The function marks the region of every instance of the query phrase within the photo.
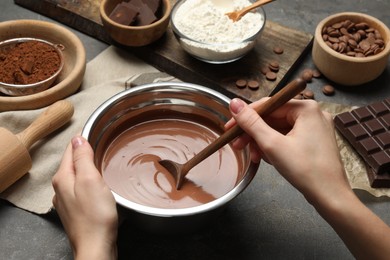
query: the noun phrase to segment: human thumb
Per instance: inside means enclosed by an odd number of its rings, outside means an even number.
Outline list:
[[[71,140],[73,152],[73,161],[76,172],[76,176],[78,172],[89,172],[91,168],[95,168],[94,161],[94,153],[91,146],[90,145],[86,139],[81,136],[75,136]]]

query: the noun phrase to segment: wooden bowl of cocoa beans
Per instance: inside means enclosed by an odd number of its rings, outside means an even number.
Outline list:
[[[313,45],[312,54],[313,62],[326,78],[340,85],[351,86],[361,85],[377,78],[384,70],[387,66],[390,53],[390,30],[385,24],[376,18],[366,14],[351,12],[344,12],[329,16],[321,21],[316,27]]]

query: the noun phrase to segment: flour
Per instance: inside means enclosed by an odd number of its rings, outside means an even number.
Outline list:
[[[227,10],[214,5],[211,0],[187,0],[179,7],[174,16],[173,22],[175,27],[184,35],[190,39],[180,38],[183,48],[190,53],[202,59],[210,61],[229,61],[240,58],[254,46],[255,41],[254,37],[264,25],[264,16],[257,12],[251,12],[247,14],[238,21],[234,22],[225,14]],[[241,9],[251,4],[250,0],[235,0],[231,2],[235,10]]]

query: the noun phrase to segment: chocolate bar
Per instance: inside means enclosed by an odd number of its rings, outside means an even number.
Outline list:
[[[337,115],[334,119],[336,129],[345,137],[352,146],[360,155],[364,160],[368,166],[368,173],[371,187],[390,187],[390,102],[390,98],[343,113]]]

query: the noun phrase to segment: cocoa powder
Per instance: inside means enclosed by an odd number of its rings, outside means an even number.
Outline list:
[[[52,46],[43,42],[32,40],[8,45],[0,50],[0,82],[19,85],[24,84],[30,84],[42,81],[48,78],[57,72],[61,65],[61,59],[55,48]]]

